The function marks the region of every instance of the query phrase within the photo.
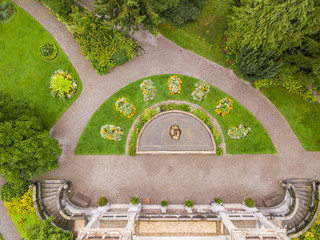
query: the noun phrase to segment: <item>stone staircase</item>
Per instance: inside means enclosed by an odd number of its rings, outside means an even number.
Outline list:
[[[61,215],[61,208],[60,201],[61,199],[62,189],[69,183],[65,180],[41,180],[43,181],[36,182],[34,190],[37,193],[34,193],[35,199],[37,203],[37,209],[40,213],[41,217],[47,219],[52,216],[54,217],[54,225],[64,230],[73,230],[73,226],[74,224],[72,220],[68,220]]]
[[[309,179],[303,179],[298,178],[296,179],[288,179],[282,182],[282,185],[287,188],[291,188],[294,201],[294,208],[291,214],[285,218],[282,222],[282,226],[287,229],[287,233],[293,237],[295,237],[291,235],[299,235],[303,232],[309,228],[305,227],[311,224],[309,223],[313,223],[319,211],[318,203],[315,207],[315,203],[319,198],[319,192],[318,190],[319,186],[319,182]],[[310,216],[313,211],[315,216]]]

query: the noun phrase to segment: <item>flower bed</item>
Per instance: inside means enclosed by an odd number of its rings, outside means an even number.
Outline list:
[[[53,75],[51,76],[50,83],[51,93],[53,97],[58,97],[64,100],[69,99],[76,94],[77,90],[77,85],[74,78],[69,74],[65,71],[60,69],[55,71]]]
[[[228,130],[228,135],[231,139],[235,139],[238,140],[242,138],[245,138],[251,130],[251,129],[252,128],[248,127],[245,126],[241,124],[237,127],[230,127]]]
[[[231,98],[226,97],[220,100],[219,101],[219,105],[216,106],[215,111],[215,112],[221,116],[223,116],[229,113],[233,108],[233,100],[229,99]]]
[[[195,84],[196,89],[193,91],[191,95],[192,95],[193,99],[201,102],[202,101],[205,99],[210,91],[210,85],[207,83],[203,81],[200,81]]]
[[[154,82],[150,79],[146,79],[140,84],[140,88],[143,94],[144,101],[147,102],[150,100],[154,99],[156,96],[156,87],[154,86]]]
[[[108,124],[101,127],[100,133],[102,137],[102,138],[115,141],[120,141],[122,138],[123,131],[122,130],[119,126],[111,125]]]
[[[118,98],[118,99],[115,104],[117,110],[121,113],[129,118],[131,118],[135,113],[136,109],[133,104],[129,103],[126,98],[122,97],[123,98]]]
[[[181,92],[181,88],[182,80],[175,75],[171,76],[168,80],[168,88],[170,92],[170,94],[179,94]]]

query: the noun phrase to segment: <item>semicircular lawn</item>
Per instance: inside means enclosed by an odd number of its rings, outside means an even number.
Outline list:
[[[171,74],[158,75],[147,77],[134,82],[121,89],[106,100],[98,109],[91,118],[88,123],[81,136],[74,154],[88,154],[111,155],[116,155],[125,154],[126,144],[128,133],[135,119],[147,108],[157,103],[169,100],[178,100],[187,101],[198,105],[203,108],[216,118],[223,132],[226,145],[227,154],[265,154],[276,153],[275,148],[268,134],[264,128],[252,114],[239,103],[227,94],[211,85],[210,92],[205,100],[201,102],[194,100],[191,95],[192,92],[195,88],[195,84],[200,80],[187,76],[181,75],[177,75],[182,81],[182,89],[180,94],[171,95],[168,89],[167,82]],[[112,141],[102,138],[100,134],[101,127],[107,124],[113,124],[120,127],[123,131],[122,140],[118,141]],[[146,79],[153,79],[157,92],[156,98],[148,102],[144,102],[142,93],[140,89],[140,83]],[[115,103],[120,97],[124,97],[137,108],[135,114],[132,118],[128,118],[115,109]],[[237,126],[241,123],[251,128],[251,131],[246,138],[238,140],[231,140],[227,134],[229,127]],[[230,97],[234,102],[233,108],[229,113],[222,117],[215,112],[215,108],[220,100],[225,97]]]

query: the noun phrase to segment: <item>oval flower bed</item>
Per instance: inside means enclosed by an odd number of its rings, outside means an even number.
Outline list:
[[[251,130],[251,128],[249,127],[247,127],[241,124],[237,127],[230,127],[228,131],[228,137],[229,135],[230,139],[234,139],[238,140],[242,138],[245,138]]]
[[[178,77],[175,75],[171,76],[168,80],[168,88],[170,92],[170,94],[179,94],[181,92],[181,88],[182,80]]]
[[[126,98],[122,97],[123,98],[118,98],[118,99],[115,104],[116,107],[115,108],[121,113],[129,118],[130,118],[135,114],[136,108],[132,105],[134,104],[129,103]]]
[[[196,89],[193,91],[191,95],[192,95],[193,99],[201,102],[202,101],[206,98],[210,91],[210,85],[207,83],[203,81],[200,81],[195,84]]]
[[[77,85],[74,78],[69,74],[65,71],[60,69],[55,71],[53,75],[51,76],[50,83],[51,93],[53,97],[58,97],[64,100],[70,98],[76,94],[77,89]]]
[[[217,117],[216,119],[223,133],[226,146],[226,154],[268,154],[276,152],[272,142],[268,134],[264,128],[251,113],[247,110],[239,103],[222,91],[211,85],[210,90],[205,101],[200,102],[194,99],[191,95],[195,85],[200,80],[191,77],[180,75],[176,76],[182,80],[184,89],[180,94],[171,94],[168,90],[167,80],[173,75],[166,74],[153,76],[141,79],[128,85],[121,89],[106,100],[97,110],[90,119],[79,140],[75,153],[78,154],[126,154],[126,142],[128,135],[131,135],[130,130],[135,119],[146,109],[158,103],[170,100],[179,101],[185,101],[196,104],[207,111],[212,117],[216,114],[214,106],[223,98],[226,96],[233,101],[233,110],[227,115],[223,117]],[[115,123],[123,129],[122,141],[106,141],[101,136],[100,132],[101,128],[106,122],[111,123]],[[132,118],[122,117],[114,108],[114,103],[124,95],[129,102],[134,100],[136,111]],[[228,130],[230,126],[238,126],[240,123],[244,123],[252,128],[250,134],[245,138],[235,141],[228,136]],[[157,90],[157,98],[145,102],[140,89],[140,84],[147,79],[151,79]],[[167,105],[171,110],[172,105]],[[182,109],[188,109],[185,105]]]
[[[146,102],[147,102],[154,99],[156,96],[156,89],[154,85],[154,82],[150,79],[146,79],[140,84],[140,88],[143,94],[144,100]]]
[[[121,128],[119,126],[111,125],[108,124],[101,127],[100,133],[102,137],[102,138],[110,140],[118,141],[122,139],[123,132]]]
[[[219,101],[219,105],[216,106],[215,111],[218,115],[223,116],[224,116],[230,112],[233,108],[233,100],[229,99],[231,98],[226,97],[220,100]]]

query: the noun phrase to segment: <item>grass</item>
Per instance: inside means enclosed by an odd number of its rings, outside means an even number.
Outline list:
[[[227,17],[231,12],[233,0],[218,1],[214,0],[207,0],[202,10],[201,15],[197,20],[180,26],[176,26],[166,23],[159,25],[159,32],[166,37],[180,46],[196,53],[202,56],[223,66],[227,65],[226,59],[221,50],[221,45],[227,25]]]
[[[17,213],[10,215],[11,218],[22,238],[26,237],[25,236],[25,230],[29,225],[34,224],[40,222],[40,221],[36,213],[26,214],[23,215],[19,214],[15,214]],[[22,224],[18,224],[22,222],[24,223]]]
[[[269,98],[286,119],[292,129],[295,133],[303,147],[308,151],[320,151],[320,136],[319,132],[320,120],[320,105],[318,102],[312,103],[307,102],[303,100],[299,93],[289,92],[283,88],[271,88],[261,89],[261,91],[265,96]]]
[[[76,99],[80,93],[82,88],[81,82],[77,73],[68,58],[53,37],[33,18],[27,13],[15,5],[17,9],[17,14],[15,18],[12,22],[4,24],[0,24],[0,37],[1,41],[0,48],[0,91],[7,92],[11,95],[14,100],[20,100],[28,103],[35,110],[36,114],[40,117],[45,128],[49,130],[66,110]],[[78,93],[71,99],[64,101],[52,97],[50,93],[50,76],[59,68],[66,70],[76,79],[78,86]],[[59,48],[59,53],[56,59],[49,61],[42,58],[39,50],[42,44],[47,43],[56,43]]]
[[[181,94],[170,95],[167,86],[167,80],[171,75],[166,74],[149,77],[148,78],[153,80],[157,89],[157,95],[155,99],[145,103],[141,92],[139,86],[143,79],[141,79],[128,85],[117,92],[105,101],[92,116],[82,134],[78,143],[75,154],[113,154],[117,155],[121,154],[125,154],[125,146],[128,133],[135,119],[141,114],[143,110],[159,102],[170,100],[181,100],[191,102],[197,104],[207,110],[210,114],[216,118],[223,132],[226,143],[227,153],[232,154],[265,154],[276,153],[274,146],[268,134],[264,128],[251,113],[247,110],[238,102],[234,100],[234,106],[230,113],[223,117],[216,114],[214,110],[219,100],[228,95],[211,85],[211,90],[207,98],[202,102],[194,101],[191,94],[198,79],[185,76],[177,75],[183,80]],[[121,127],[124,131],[121,141],[110,141],[102,138],[100,134],[101,126],[107,124],[114,124]],[[119,112],[115,110],[115,102],[120,97],[126,97],[129,102],[133,103],[136,108],[136,114],[130,119]],[[251,131],[246,138],[239,140],[231,140],[227,135],[227,131],[229,127],[238,125],[241,123],[251,127]]]

